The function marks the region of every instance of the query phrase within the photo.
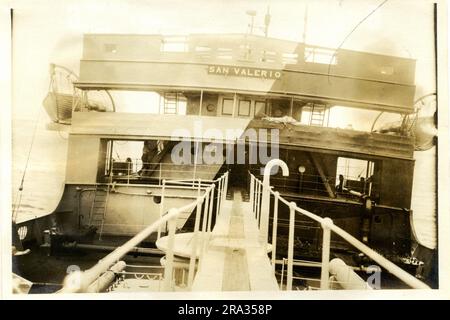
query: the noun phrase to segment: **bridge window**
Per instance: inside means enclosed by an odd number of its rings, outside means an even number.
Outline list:
[[[233,110],[234,100],[229,98],[224,98],[222,101],[222,114],[225,115],[233,115]]]
[[[277,53],[273,51],[269,51],[263,50],[261,53],[261,61],[263,62],[274,63],[276,61],[277,57]]]
[[[319,48],[310,47],[306,47],[305,50],[305,62],[324,64],[331,64],[335,65],[337,64],[337,60],[336,55],[334,50]]]
[[[243,116],[247,117],[250,116],[250,112],[251,102],[250,100],[239,100],[239,105],[238,114],[239,116]]]
[[[336,191],[339,193],[349,193],[351,190],[362,194],[371,195],[374,171],[374,162],[370,161],[352,158],[339,157],[337,162],[336,181]]]
[[[291,114],[291,100],[287,99],[271,99],[270,101],[271,105],[271,109],[270,113],[272,117],[279,117],[290,116]]]
[[[264,101],[255,101],[255,115],[259,115],[262,116],[263,114],[266,115],[268,114],[267,105],[268,104]]]
[[[217,58],[222,59],[230,60],[233,59],[232,49],[230,48],[218,48],[217,51]]]
[[[187,52],[188,50],[188,43],[186,38],[184,37],[167,37],[163,39],[160,50],[163,52]]]
[[[297,64],[298,62],[298,54],[296,53],[283,53],[282,56],[282,62],[286,64]]]
[[[211,48],[210,47],[202,46],[197,46],[195,49],[196,52],[207,52],[211,51]]]
[[[211,51],[212,51],[210,47],[204,46],[196,46],[194,51],[196,56],[202,59],[209,59],[211,56]]]

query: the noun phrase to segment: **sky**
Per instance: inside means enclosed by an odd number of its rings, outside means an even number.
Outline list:
[[[247,0],[239,1],[199,0],[183,1],[179,0],[79,1],[36,1],[11,1],[14,10],[13,31],[13,91],[12,95],[13,141],[13,189],[15,190],[22,176],[29,154],[30,158],[28,170],[46,178],[49,188],[60,189],[63,184],[67,143],[67,133],[45,130],[49,120],[42,107],[42,102],[49,90],[49,63],[55,63],[64,66],[78,73],[82,50],[83,33],[162,34],[216,33],[247,33],[250,17],[245,13],[249,10],[256,10],[254,34],[263,35],[262,28],[266,11],[270,9],[271,21],[269,29],[269,37],[304,42],[313,45],[335,48],[342,43],[342,48],[416,59],[416,98],[435,91],[433,7],[430,1],[415,1],[389,0],[352,32],[356,25],[383,1],[377,0],[354,1],[346,0],[276,0]],[[345,127],[352,117],[361,123],[368,123],[374,116],[367,117],[360,111],[355,109],[345,117],[334,119],[338,126]],[[29,176],[25,183],[29,183],[35,199],[47,196],[49,191],[31,188],[33,178]],[[139,96],[128,102],[139,104]]]

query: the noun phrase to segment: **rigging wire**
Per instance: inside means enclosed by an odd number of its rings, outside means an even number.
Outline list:
[[[335,49],[333,54],[328,65],[328,70],[327,74],[328,78],[328,82],[330,83],[329,78],[331,70],[332,63],[335,58],[337,52],[358,27],[363,23],[372,15],[385,4],[390,0],[384,0],[375,8],[361,20],[357,23],[353,29],[347,34],[343,40],[336,49]]]
[[[13,222],[15,222],[17,217],[18,211],[21,205],[21,202],[23,193],[22,193],[24,185],[26,175],[28,167],[31,154],[35,140],[36,135],[38,126],[41,117],[42,111],[41,107],[40,109],[39,107],[38,115],[35,121],[32,138],[28,152],[27,158],[25,164],[24,170],[22,176],[18,191],[17,192],[14,203],[15,203],[12,216]]]

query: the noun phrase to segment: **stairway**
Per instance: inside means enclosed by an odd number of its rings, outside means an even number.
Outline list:
[[[105,216],[107,208],[107,204],[109,195],[109,185],[103,186],[97,184],[91,207],[89,225],[94,226],[98,228],[99,240],[101,240],[102,235],[103,231]]]

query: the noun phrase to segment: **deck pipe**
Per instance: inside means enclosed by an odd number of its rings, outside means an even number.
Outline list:
[[[122,271],[126,268],[126,264],[124,261],[120,261],[115,264],[107,271],[101,275],[98,279],[88,286],[87,290],[85,291],[88,293],[96,293],[103,292],[113,283],[116,278],[116,274]]]
[[[344,261],[338,258],[334,258],[329,263],[329,270],[331,275],[335,278],[338,283],[343,289],[352,290],[371,290],[372,288],[354,271],[352,267],[348,266]]]
[[[273,167],[277,166],[281,167],[283,176],[289,176],[289,170],[287,164],[283,161],[279,159],[271,159],[266,165],[264,169],[263,177],[262,190],[262,197],[260,223],[260,231],[259,240],[263,246],[267,246],[268,237],[269,221],[270,193],[270,177]]]

